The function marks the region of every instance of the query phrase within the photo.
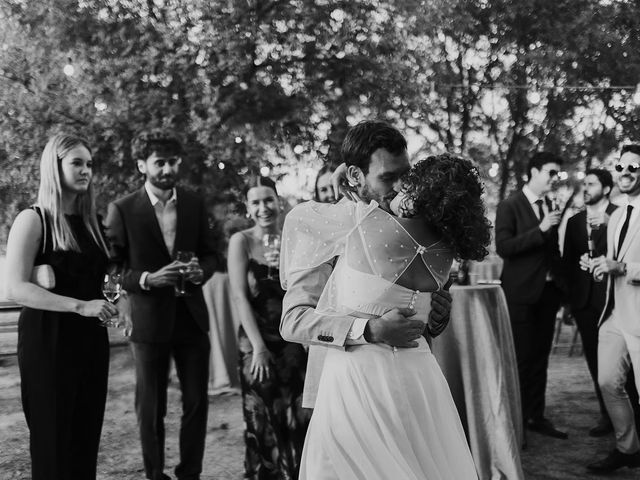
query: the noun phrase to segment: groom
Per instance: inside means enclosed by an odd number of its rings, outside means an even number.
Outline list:
[[[403,309],[394,309],[379,318],[365,319],[348,316],[342,317],[322,315],[315,312],[315,308],[333,269],[333,262],[328,262],[314,269],[291,273],[283,302],[283,314],[279,328],[285,340],[300,343],[317,343],[310,347],[303,399],[303,407],[313,408],[325,350],[318,341],[332,346],[343,347],[350,344],[383,343],[395,347],[414,347],[413,342],[423,334],[434,337],[441,333],[448,323],[451,306],[451,295],[446,291],[435,292],[432,296],[432,308],[428,319],[413,315]],[[349,130],[342,144],[341,155],[347,166],[347,178],[355,187],[360,198],[366,202],[374,200],[385,210],[390,212],[389,204],[396,195],[401,176],[410,168],[406,140],[398,130],[384,122],[374,121],[364,121]]]

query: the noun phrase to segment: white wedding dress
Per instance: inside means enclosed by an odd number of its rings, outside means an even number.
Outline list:
[[[417,348],[393,348],[383,344],[370,344],[327,349],[313,414],[305,441],[300,476],[300,480],[475,480],[477,475],[461,423],[447,383],[425,339],[421,337]],[[430,246],[419,245],[394,217],[381,210],[374,201],[370,205],[342,203],[335,205],[306,204],[293,210],[283,233],[283,249],[286,285],[287,271],[309,268],[338,254],[339,258],[316,309],[325,314],[367,317],[381,315],[395,307],[413,307],[425,319],[430,309],[431,293],[410,290],[395,283],[410,264],[421,259],[439,287],[447,279],[452,260],[451,251],[437,242]]]

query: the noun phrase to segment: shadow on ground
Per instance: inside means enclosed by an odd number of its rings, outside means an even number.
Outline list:
[[[584,360],[579,356],[568,357],[565,349],[552,355],[550,364],[547,414],[558,427],[569,432],[569,440],[557,440],[528,432],[528,449],[522,455],[527,480],[589,480],[603,477],[588,475],[584,465],[604,455],[614,446],[612,436],[598,439],[589,437],[587,432],[597,418],[597,405]],[[134,379],[130,352],[126,345],[112,348],[109,395],[99,461],[99,480],[136,480],[144,478],[133,403]],[[211,397],[204,473],[202,480],[241,479],[243,458],[242,421],[239,395]],[[4,480],[29,480],[28,433],[20,407],[18,370],[15,356],[0,357],[0,476]],[[167,473],[171,474],[178,460],[178,447],[177,443],[180,408],[179,390],[174,382],[170,388],[167,421]],[[623,469],[607,477],[619,480],[640,479],[640,470]]]

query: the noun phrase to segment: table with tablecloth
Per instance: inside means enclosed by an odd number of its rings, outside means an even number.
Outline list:
[[[454,286],[450,289],[453,299],[450,323],[446,330],[432,342],[432,350],[448,382],[468,438],[472,454],[481,480],[524,479],[520,461],[520,453],[523,437],[523,430],[517,366],[505,296],[499,285]]]
[[[209,315],[210,326],[211,356],[209,390],[209,394],[231,393],[239,391],[240,384],[238,374],[238,358],[237,337],[240,321],[231,298],[228,273],[216,272],[203,287],[203,292]]]

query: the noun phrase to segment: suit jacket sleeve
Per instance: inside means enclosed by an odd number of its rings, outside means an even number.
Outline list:
[[[518,233],[517,228],[517,216],[512,202],[504,201],[498,205],[496,216],[496,225],[495,232],[496,250],[499,255],[504,258],[509,258],[528,251],[534,248],[545,245],[545,236],[538,226],[536,226],[524,232]]]
[[[124,289],[129,292],[138,293],[142,291],[139,282],[143,271],[139,270],[135,271],[131,269],[128,261],[129,255],[129,248],[126,231],[126,226],[119,206],[115,203],[110,203],[108,207],[108,212],[106,222],[106,235],[108,240],[110,251],[110,261],[116,264],[123,272],[122,284]]]
[[[316,344],[340,346],[345,346],[347,335],[356,317],[318,314],[315,308],[332,271],[331,263],[324,263],[317,267],[292,273],[289,277],[287,290],[283,300],[283,313],[280,325],[280,332],[283,338],[287,341],[306,344]]]

